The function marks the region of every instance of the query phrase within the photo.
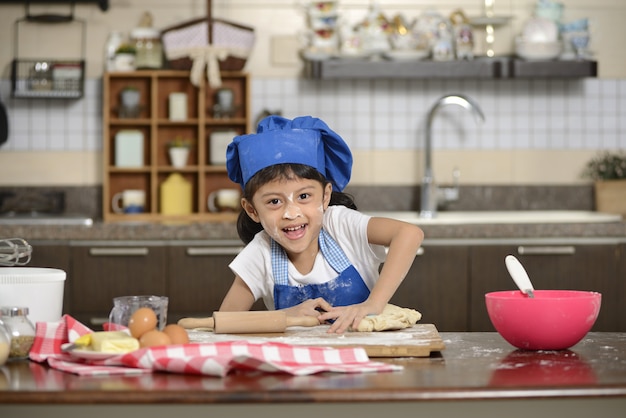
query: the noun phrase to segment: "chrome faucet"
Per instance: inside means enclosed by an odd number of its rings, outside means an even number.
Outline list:
[[[458,199],[458,183],[459,173],[457,169],[453,173],[455,184],[453,188],[441,188],[436,185],[432,168],[432,126],[434,117],[439,109],[448,105],[458,105],[472,112],[477,123],[485,120],[483,112],[475,101],[468,97],[458,94],[442,96],[430,109],[427,118],[425,142],[425,166],[421,189],[421,205],[420,218],[432,218],[436,216],[438,206],[440,202],[446,202]]]

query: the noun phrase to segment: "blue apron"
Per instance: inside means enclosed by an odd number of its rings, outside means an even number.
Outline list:
[[[272,268],[274,280],[274,305],[277,310],[291,307],[300,304],[306,300],[321,297],[333,306],[345,306],[364,302],[369,296],[370,292],[360,275],[348,259],[344,252],[328,233],[322,228],[318,241],[321,253],[329,264],[339,275],[335,278],[325,283],[294,286],[288,284],[288,258],[283,248],[272,239],[271,244]]]

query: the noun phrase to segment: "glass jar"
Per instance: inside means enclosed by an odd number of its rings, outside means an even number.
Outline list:
[[[105,45],[104,59],[105,65],[105,71],[116,71],[115,62],[115,57],[118,47],[124,43],[124,36],[122,32],[118,31],[112,31],[109,36]]]
[[[28,307],[2,307],[1,309],[3,322],[7,325],[11,333],[11,340],[9,356],[10,359],[28,358],[29,352],[34,342],[35,336],[35,327],[28,317],[29,310]]]
[[[160,69],[163,65],[163,51],[159,31],[152,28],[142,27],[131,30],[131,37],[136,47],[135,64],[136,68],[141,69]]]
[[[6,362],[9,356],[10,350],[11,339],[11,335],[9,330],[3,322],[0,313],[0,366],[3,366]]]

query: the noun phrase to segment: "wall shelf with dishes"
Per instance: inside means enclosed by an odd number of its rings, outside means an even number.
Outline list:
[[[208,203],[210,194],[222,189],[239,189],[238,185],[228,179],[225,166],[226,146],[234,136],[250,132],[250,90],[248,74],[243,72],[221,72],[222,86],[212,89],[205,80],[197,87],[191,83],[189,70],[141,70],[141,71],[105,73],[103,77],[103,217],[105,222],[181,222],[204,221],[235,221],[237,213],[232,210],[211,210]],[[171,150],[175,145],[188,150],[182,162],[175,161]]]
[[[511,55],[497,55],[494,49],[495,27],[508,25],[513,16],[495,14],[493,0],[485,0],[484,15],[468,18],[460,8],[447,17],[435,11],[426,11],[412,22],[400,13],[388,20],[376,5],[372,5],[365,19],[351,29],[338,25],[336,4],[331,2],[328,10],[309,8],[309,24],[312,35],[300,53],[304,64],[304,74],[306,78],[323,80],[342,79],[489,79],[534,78],[574,78],[597,77],[597,63],[589,49],[590,35],[588,29],[590,19],[582,18],[568,22],[561,22],[563,4],[548,2],[537,2],[535,15],[524,23],[521,34],[515,37],[515,49]],[[478,32],[485,32],[484,46],[476,43]]]
[[[324,60],[304,60],[304,77],[311,79],[327,80],[336,79],[373,79],[377,78],[404,79],[501,79],[538,77],[543,78],[574,78],[597,77],[597,62],[589,60],[525,60],[514,57],[496,57],[492,58],[476,58],[472,60],[439,61],[427,60],[398,60],[394,61],[382,60],[352,59],[333,58]]]

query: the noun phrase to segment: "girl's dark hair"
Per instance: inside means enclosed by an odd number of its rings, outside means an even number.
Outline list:
[[[263,185],[271,181],[278,179],[286,179],[303,178],[318,181],[324,187],[329,183],[327,179],[313,167],[301,164],[292,164],[289,163],[273,165],[265,168],[256,173],[246,184],[243,191],[243,197],[250,201],[258,189]],[[264,229],[260,223],[253,221],[243,209],[239,214],[237,222],[237,229],[240,239],[246,244],[252,241],[255,235]],[[333,191],[331,195],[330,205],[342,205],[355,210],[357,209],[352,196],[342,192]]]

